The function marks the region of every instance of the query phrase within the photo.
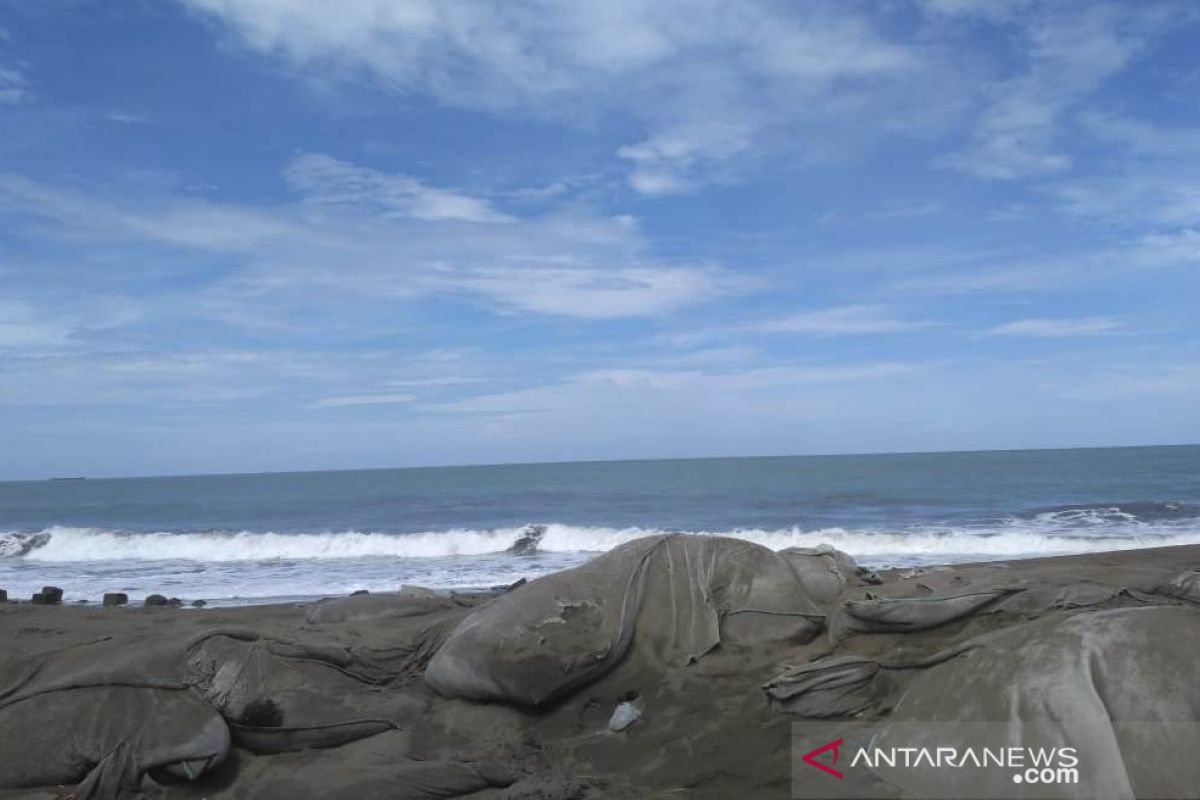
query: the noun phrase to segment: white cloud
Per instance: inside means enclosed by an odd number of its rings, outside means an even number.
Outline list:
[[[991,335],[1048,338],[1061,338],[1091,336],[1113,333],[1122,329],[1121,322],[1109,317],[1089,317],[1074,319],[1026,319],[1014,321],[994,327],[987,332]]]
[[[614,368],[585,371],[556,382],[425,406],[425,424],[469,430],[474,439],[490,448],[503,447],[506,452],[527,452],[533,446],[540,459],[692,456],[757,452],[810,452],[815,449],[851,449],[870,439],[878,449],[877,428],[864,435],[861,425],[840,425],[846,418],[876,424],[879,418],[861,413],[861,407],[887,401],[889,430],[895,431],[897,397],[921,388],[929,370],[929,365],[895,362],[830,365],[814,364],[738,369],[672,369]],[[848,429],[858,438],[853,446],[843,437]],[[601,431],[602,435],[589,439],[586,431]]]
[[[16,104],[27,100],[30,96],[29,82],[23,73],[14,67],[6,67],[0,64],[0,105],[9,104]]]
[[[129,342],[117,349],[94,347],[31,349],[24,338],[0,360],[0,405],[37,407],[84,406],[98,409],[117,406],[142,406],[167,415],[185,410],[191,415],[204,408],[223,407],[226,416],[277,414],[303,407],[297,398],[320,398],[307,406],[313,408],[409,404],[423,397],[450,397],[500,371],[481,357],[457,364],[462,373],[452,381],[438,381],[434,372],[439,361],[426,354],[392,350],[308,350],[294,347],[275,349],[249,349],[133,350]],[[346,387],[370,387],[367,391],[348,392]],[[172,337],[167,344],[180,344]]]
[[[1184,229],[1171,233],[1150,234],[1142,237],[1139,242],[1142,248],[1143,259],[1152,263],[1171,264],[1200,264],[1200,230],[1192,229]]]
[[[655,359],[657,363],[675,368],[694,366],[708,367],[723,366],[730,367],[735,365],[743,367],[757,362],[760,356],[759,351],[751,347],[731,345],[730,346],[702,348]]]
[[[1172,159],[1165,163],[1150,165],[1140,164],[1124,173],[1086,177],[1058,183],[1050,189],[1064,211],[1071,215],[1124,224],[1149,222],[1158,225],[1186,227],[1200,225],[1200,174],[1188,160]]]
[[[1200,363],[1177,363],[1163,365],[1125,364],[1106,366],[1099,372],[1076,377],[1070,382],[1057,387],[1058,395],[1073,400],[1083,400],[1091,403],[1108,398],[1132,398],[1136,399],[1153,398],[1159,400],[1176,397],[1192,402],[1200,399]]]
[[[55,348],[68,344],[75,325],[62,319],[48,316],[32,305],[21,302],[0,300],[0,351]]]
[[[864,17],[840,4],[820,3],[784,6],[761,0],[663,0],[653,3],[624,0],[588,0],[566,4],[545,0],[519,4],[474,0],[447,3],[368,0],[332,5],[321,0],[184,0],[188,5],[221,24],[250,49],[281,57],[315,81],[367,78],[388,90],[425,94],[446,105],[573,119],[619,114],[644,131],[643,137],[619,151],[632,162],[629,180],[635,190],[648,194],[681,193],[704,182],[771,129],[794,136],[797,125],[838,111],[853,90],[873,84],[895,88],[901,76],[922,66],[918,49],[886,39]],[[873,94],[876,113],[897,105],[887,91]]]
[[[64,406],[97,407],[152,404],[163,404],[164,408],[193,408],[215,402],[229,402],[263,397],[271,392],[270,383],[280,384],[291,362],[281,354],[274,354],[274,359],[258,358],[252,353],[138,353],[66,352],[44,355],[22,351],[16,357],[0,362],[0,405],[45,408]]]
[[[600,319],[663,314],[714,296],[721,290],[723,282],[714,271],[683,267],[621,267],[604,269],[538,268],[498,268],[482,267],[467,274],[448,277],[448,286],[477,290],[514,309],[561,315]]]
[[[928,10],[936,13],[954,16],[979,17],[995,20],[1007,19],[1030,6],[1034,0],[921,0],[922,5]]]
[[[656,3],[610,0],[564,4],[545,0],[519,5],[472,0],[447,5],[421,0],[398,5],[387,0],[360,0],[335,7],[319,0],[185,0],[190,6],[226,24],[249,48],[281,55],[303,69],[332,65],[366,70],[393,88],[427,93],[447,103],[493,108],[553,100],[565,94],[608,92],[607,104],[627,104],[651,82],[656,93],[688,91],[702,75],[688,74],[686,66],[721,55],[732,68],[749,75],[826,80],[911,67],[913,55],[904,48],[881,39],[859,18],[821,5],[784,14],[770,4],[753,0],[666,0]]]
[[[736,391],[760,389],[772,389],[876,380],[884,378],[917,374],[926,370],[928,365],[906,362],[879,362],[875,363],[830,366],[822,365],[791,365],[753,368],[736,371],[691,371],[659,372],[648,370],[603,370],[582,374],[576,380],[585,384],[639,385]]]
[[[242,259],[241,267],[191,299],[206,313],[236,325],[260,330],[309,328],[319,319],[341,329],[367,325],[372,309],[382,325],[398,303],[431,294],[478,299],[495,309],[600,319],[661,314],[738,289],[742,283],[715,266],[659,263],[649,254],[635,219],[625,216],[601,216],[579,207],[523,219],[501,217],[487,206],[454,194],[455,202],[429,201],[424,187],[414,188],[407,179],[312,155],[287,171],[301,201],[277,206],[244,207],[168,197],[132,204],[116,204],[107,197],[0,175],[0,210],[28,219],[53,221],[52,236],[103,241],[140,241],[171,247],[227,253]],[[343,313],[346,302],[358,303],[359,312],[352,321]]]
[[[416,398],[414,394],[400,393],[390,394],[356,395],[325,397],[319,400],[314,404],[313,408],[336,408],[360,406],[407,404],[413,402]]]
[[[1094,111],[1081,115],[1081,122],[1092,135],[1100,140],[1122,145],[1137,155],[1167,157],[1185,157],[1200,154],[1200,129],[1167,126],[1124,115]]]
[[[302,70],[336,67],[347,71],[366,70],[384,84],[400,89],[427,92],[448,103],[486,107],[505,107],[577,88],[582,82],[643,67],[670,55],[677,45],[662,34],[656,10],[632,3],[580,4],[568,8],[549,2],[520,5],[484,2],[435,3],[423,0],[399,4],[383,0],[361,0],[336,6],[316,0],[282,3],[265,0],[188,0],[190,5],[227,24],[245,44],[254,49],[284,56]]]
[[[309,154],[293,159],[284,173],[289,183],[304,194],[310,202],[354,207],[377,212],[386,217],[401,216],[430,221],[456,221],[486,223],[510,222],[513,218],[492,208],[487,201],[450,190],[428,186],[408,176],[389,174],[356,165],[322,154]]]
[[[1115,285],[1130,280],[1145,280],[1144,270],[1163,269],[1200,262],[1200,232],[1188,228],[1143,235],[1054,258],[1032,259],[1015,256],[990,256],[982,260],[963,254],[963,262],[981,262],[969,268],[931,270],[890,281],[889,289],[908,295],[931,297],[979,294],[1025,296],[1028,300],[1030,293],[1052,290],[1071,292],[1081,285]]]
[[[754,394],[761,401],[764,393],[788,393],[808,388],[892,379],[918,375],[930,369],[930,365],[910,362],[879,362],[831,366],[823,365],[790,365],[719,371],[715,370],[660,370],[641,368],[619,368],[592,370],[574,375],[559,383],[500,393],[483,395],[427,406],[430,410],[475,414],[509,414],[549,409],[565,410],[577,399],[587,397],[587,405],[605,404],[617,398],[700,398],[746,398]]]
[[[267,210],[231,204],[217,205],[179,197],[155,198],[161,202],[141,204],[113,199],[106,191],[88,191],[36,182],[18,175],[0,173],[0,211],[33,219],[54,221],[55,229],[44,232],[51,237],[76,238],[87,236],[107,239],[137,237],[152,241],[213,251],[245,251],[270,240],[283,238],[310,239],[305,228]]]
[[[0,299],[0,353],[43,356],[77,352],[85,348],[90,336],[103,335],[131,324],[141,318],[136,304],[126,298],[95,293],[84,298],[56,293],[47,298],[18,297],[16,290],[9,290],[12,299]]]
[[[22,68],[13,63],[0,60],[0,106],[7,105],[14,105],[30,99],[32,95],[28,78]],[[11,36],[6,29],[0,26],[0,45],[7,45],[11,40]]]
[[[798,314],[767,322],[760,326],[763,330],[784,333],[801,333],[828,336],[899,333],[919,330],[931,327],[934,323],[901,319],[888,307],[876,305],[849,305]]]
[[[112,122],[123,125],[148,125],[154,123],[154,119],[145,115],[120,111],[111,111],[104,115],[106,119]]]
[[[455,375],[442,375],[428,377],[405,379],[394,379],[383,382],[386,386],[398,388],[415,388],[450,387],[474,384],[484,382],[483,378]]]
[[[979,177],[1007,179],[1063,171],[1071,165],[1071,158],[1063,151],[1054,151],[1059,111],[1058,102],[1038,95],[1038,87],[1014,85],[1002,90],[996,101],[984,114],[975,132],[973,146],[968,152],[946,159],[946,163]]]
[[[749,131],[743,126],[714,122],[661,133],[638,144],[625,146],[618,150],[618,156],[633,163],[633,170],[629,177],[630,185],[638,192],[649,195],[677,194],[689,191],[711,163],[733,157],[748,147],[750,143]]]
[[[317,82],[367,80],[386,91],[424,94],[443,104],[583,123],[615,118],[636,132],[615,154],[627,166],[629,186],[645,195],[689,193],[708,183],[733,180],[766,150],[784,153],[797,166],[876,146],[880,136],[957,134],[967,122],[970,141],[938,162],[984,178],[1018,178],[1059,173],[1072,167],[1074,150],[1065,133],[1082,106],[1106,81],[1125,70],[1155,38],[1191,13],[1184,4],[1096,2],[1038,3],[1031,0],[921,0],[919,33],[902,31],[883,7],[822,1],[783,5],[765,0],[583,0],[567,4],[544,0],[517,4],[480,0],[454,2],[369,0],[332,4],[318,0],[180,0],[254,51],[282,59],[302,75]],[[979,96],[986,100],[972,123],[963,118]],[[448,197],[449,209],[429,213],[473,214]],[[997,52],[978,45],[990,39],[1003,43]]]
[[[1043,290],[1063,285],[1075,279],[1076,271],[1072,266],[1055,263],[1039,263],[1031,265],[1014,265],[1000,264],[968,270],[951,270],[935,271],[896,280],[890,285],[894,290],[905,293],[929,296],[946,296],[988,293],[1021,293],[1033,290]]]
[[[894,227],[898,221],[923,219],[944,214],[947,209],[944,203],[913,201],[909,202],[890,202],[879,206],[856,209],[829,208],[813,218],[814,223],[824,228],[833,228],[854,225],[881,223]]]
[[[1158,6],[1139,7],[1100,3],[1083,6],[1047,4],[1021,16],[1027,41],[1029,66],[1023,75],[994,82],[986,91],[992,99],[978,122],[969,149],[945,160],[947,164],[980,177],[1009,179],[1064,171],[1073,162],[1061,130],[1065,118],[1078,104],[1111,77],[1125,69],[1153,37],[1164,30],[1169,19]],[[973,4],[949,3],[953,6],[976,8]]]

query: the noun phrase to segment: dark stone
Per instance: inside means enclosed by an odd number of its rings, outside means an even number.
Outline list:
[[[487,590],[492,593],[499,594],[510,592],[526,584],[528,579],[522,578],[513,583],[502,585],[493,585]]]
[[[865,583],[869,585],[879,585],[883,583],[882,579],[874,572],[867,568],[863,567],[857,567],[855,571],[857,576]]]
[[[35,605],[46,605],[50,604],[50,602],[43,593],[34,593],[31,597],[31,603]]]
[[[166,606],[168,602],[167,598],[160,594],[153,594],[146,597],[144,603],[145,606],[154,607],[159,607]]]
[[[360,590],[356,590],[351,593],[351,596],[365,595],[369,594],[369,590],[361,589]]]
[[[0,589],[0,603],[7,603],[8,599],[7,590]]]
[[[199,608],[205,607],[207,604],[205,600],[201,599],[197,599],[191,603],[192,607]]]
[[[62,601],[63,591],[61,588],[50,586],[44,586],[40,593],[43,596],[45,604],[57,604]]]
[[[458,605],[466,607],[470,607],[505,594],[508,590],[508,586],[498,586],[485,589],[461,591],[451,589],[450,594],[451,599]]]
[[[508,554],[521,555],[533,555],[537,554],[540,542],[547,530],[546,525],[530,524],[525,527],[519,537],[507,550]]]
[[[112,606],[120,606],[128,603],[128,595],[125,593],[105,593],[103,599],[103,606],[107,607]]]
[[[172,597],[167,601],[167,605],[173,607],[179,607],[183,605],[183,601],[176,597]]]

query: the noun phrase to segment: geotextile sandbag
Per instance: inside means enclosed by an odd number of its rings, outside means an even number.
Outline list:
[[[872,744],[883,748],[896,743],[919,748],[942,736],[948,723],[990,724],[1003,735],[992,746],[1077,747],[1080,765],[1078,786],[1069,787],[1077,797],[1192,797],[1200,783],[1200,761],[1191,752],[1200,728],[1200,683],[1196,681],[1200,652],[1200,611],[1190,607],[1152,606],[1057,614],[978,638],[977,646],[964,647],[962,654],[918,674],[906,688]],[[1008,796],[1013,784],[1005,774],[997,786],[970,785],[970,796]],[[902,787],[916,797],[933,788],[946,797],[945,780],[958,772],[938,773],[939,786],[916,783]],[[892,725],[901,733],[891,737]]]
[[[453,630],[430,661],[425,673],[426,683],[445,696],[529,706],[548,704],[595,680],[613,668],[633,648],[642,657],[666,667],[680,667],[702,657],[719,644],[750,645],[772,642],[808,642],[823,628],[824,618],[788,560],[771,550],[745,541],[722,537],[662,535],[629,542],[581,566],[532,581],[476,610]]]

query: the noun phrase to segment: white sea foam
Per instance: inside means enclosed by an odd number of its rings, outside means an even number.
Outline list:
[[[63,587],[68,601],[99,598],[106,591],[125,591],[134,599],[155,592],[219,604],[256,602],[346,593],[359,587],[375,591],[394,590],[403,583],[450,589],[505,584],[574,566],[632,539],[663,532],[653,528],[596,527],[549,524],[540,528],[540,537],[524,527],[397,534],[365,531],[290,533],[241,531],[133,533],[93,528],[54,527],[34,532],[0,532],[0,583],[15,597],[27,596],[48,584]],[[1146,523],[1121,519],[1122,512],[1065,509],[965,527],[926,526],[887,531],[845,528],[693,531],[693,535],[724,534],[775,548],[829,544],[850,553],[867,566],[910,566],[1200,543],[1200,520],[1194,516]],[[514,545],[535,543],[536,551],[526,546],[524,556],[508,552]],[[1103,515],[1108,524],[1092,522]]]
[[[206,563],[284,561],[319,561],[339,559],[424,559],[504,553],[527,534],[527,527],[409,533],[358,532],[280,533],[274,532],[132,533],[92,528],[54,527],[35,533],[0,533],[0,558],[31,562],[190,561]],[[1181,544],[1200,544],[1200,524],[1110,526],[1099,536],[1088,524],[1081,531],[1053,523],[1062,521],[1040,515],[1030,520],[1015,520],[986,527],[917,527],[897,531],[849,530],[843,528],[705,531],[684,531],[693,535],[725,535],[776,548],[829,544],[850,553],[865,563],[880,563],[896,558],[931,562],[968,556],[1000,558],[1088,552]],[[653,528],[620,528],[547,524],[536,549],[543,553],[602,553],[635,538],[664,532]]]
[[[487,554],[506,550],[518,537],[522,529],[460,530],[406,534],[348,531],[315,533],[231,532],[179,533],[175,532],[129,533],[93,528],[51,527],[40,533],[48,534],[44,544],[29,549],[22,557],[30,561],[53,562],[137,560],[145,561],[178,560],[217,562],[288,560],[317,560],[384,557],[413,558]],[[0,545],[0,554],[20,548]]]

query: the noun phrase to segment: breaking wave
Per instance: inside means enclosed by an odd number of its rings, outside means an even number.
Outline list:
[[[600,553],[639,537],[666,532],[656,528],[579,526],[552,524],[479,530],[465,529],[411,533],[360,531],[293,533],[245,531],[207,532],[129,532],[96,528],[54,527],[35,532],[0,532],[0,558],[40,562],[182,561],[208,562],[314,561],[344,559],[416,559],[495,554]],[[914,526],[897,530],[850,529],[835,527],[806,530],[797,527],[773,530],[679,531],[687,534],[732,536],[776,549],[827,544],[845,550],[866,563],[881,563],[900,556],[906,561],[961,560],[962,556],[993,558],[1063,554],[1200,543],[1200,517],[1195,506],[1162,509],[1152,522],[1123,505],[1044,509],[979,525]]]
[[[1062,524],[1085,525],[1144,524],[1185,520],[1200,521],[1200,506],[1178,501],[1137,501],[1130,502],[1056,506],[1038,509],[1022,513],[1017,517]]]

